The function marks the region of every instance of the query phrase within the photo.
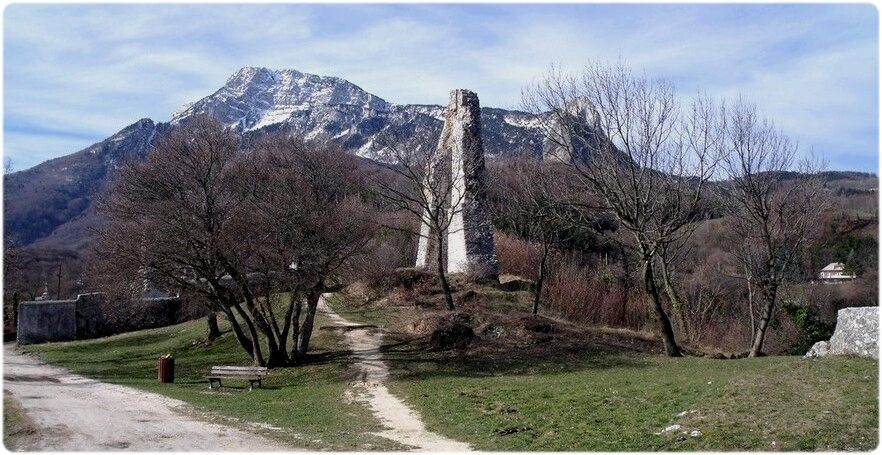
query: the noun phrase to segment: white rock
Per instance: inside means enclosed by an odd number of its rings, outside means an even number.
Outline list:
[[[828,342],[822,341],[815,344],[806,354],[805,358],[814,358],[832,355],[853,355],[867,357],[878,358],[879,354],[878,340],[879,334],[879,306],[867,307],[845,308],[839,310],[837,317],[837,324],[834,334]]]
[[[698,430],[694,430],[689,433],[690,437],[698,437],[702,436],[702,432]]]

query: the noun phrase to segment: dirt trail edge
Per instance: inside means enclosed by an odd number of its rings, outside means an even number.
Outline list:
[[[33,356],[17,352],[12,343],[5,343],[3,352],[4,378],[3,384],[4,392],[16,399],[39,431],[25,450],[46,451],[283,451],[299,450],[238,429],[189,417],[178,411],[190,408],[186,403],[160,395],[122,386],[104,383],[71,373],[62,368],[46,364]]]
[[[357,361],[356,365],[362,372],[362,382],[357,392],[360,398],[366,401],[373,413],[388,429],[376,434],[400,443],[415,447],[418,451],[470,451],[471,447],[467,444],[450,439],[427,430],[419,415],[411,409],[400,399],[391,394],[384,383],[389,374],[388,366],[382,359],[380,351],[383,334],[376,329],[360,328],[345,331],[346,341]],[[335,324],[351,326],[360,325],[350,322],[333,311],[323,296],[319,303],[319,310],[325,313]]]

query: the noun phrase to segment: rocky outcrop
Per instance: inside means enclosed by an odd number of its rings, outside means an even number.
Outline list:
[[[551,118],[543,143],[543,159],[568,163],[574,160],[581,162],[588,162],[593,152],[607,143],[601,126],[599,114],[590,101],[583,98],[578,98],[567,105],[564,110],[547,113]]]
[[[878,342],[879,334],[879,306],[870,307],[844,308],[838,312],[835,332],[829,341],[819,341],[806,353],[805,358],[813,358],[837,355],[852,355],[866,357],[878,358],[879,352]]]

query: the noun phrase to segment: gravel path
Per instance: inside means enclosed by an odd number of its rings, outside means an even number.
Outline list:
[[[398,398],[391,394],[384,383],[389,374],[388,366],[382,359],[380,348],[383,335],[379,330],[367,328],[345,330],[346,341],[357,361],[356,366],[362,371],[362,378],[355,391],[357,396],[368,404],[374,415],[388,428],[377,435],[411,446],[420,451],[433,451],[458,452],[472,450],[468,444],[452,440],[427,430],[419,415]],[[319,304],[319,310],[325,313],[335,324],[353,326],[359,325],[345,319],[333,311],[322,297]]]
[[[260,436],[223,425],[198,420],[179,412],[188,408],[186,403],[163,396],[126,387],[104,383],[73,374],[59,367],[46,364],[32,356],[16,352],[14,344],[4,344],[4,391],[17,400],[38,429],[38,433],[27,450],[42,451],[266,451],[295,450]]]

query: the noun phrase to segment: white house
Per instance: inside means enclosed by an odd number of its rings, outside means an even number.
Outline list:
[[[838,282],[852,280],[856,278],[856,276],[852,274],[846,274],[844,270],[845,266],[843,263],[835,262],[827,265],[821,270],[818,277],[821,281],[828,282]]]

